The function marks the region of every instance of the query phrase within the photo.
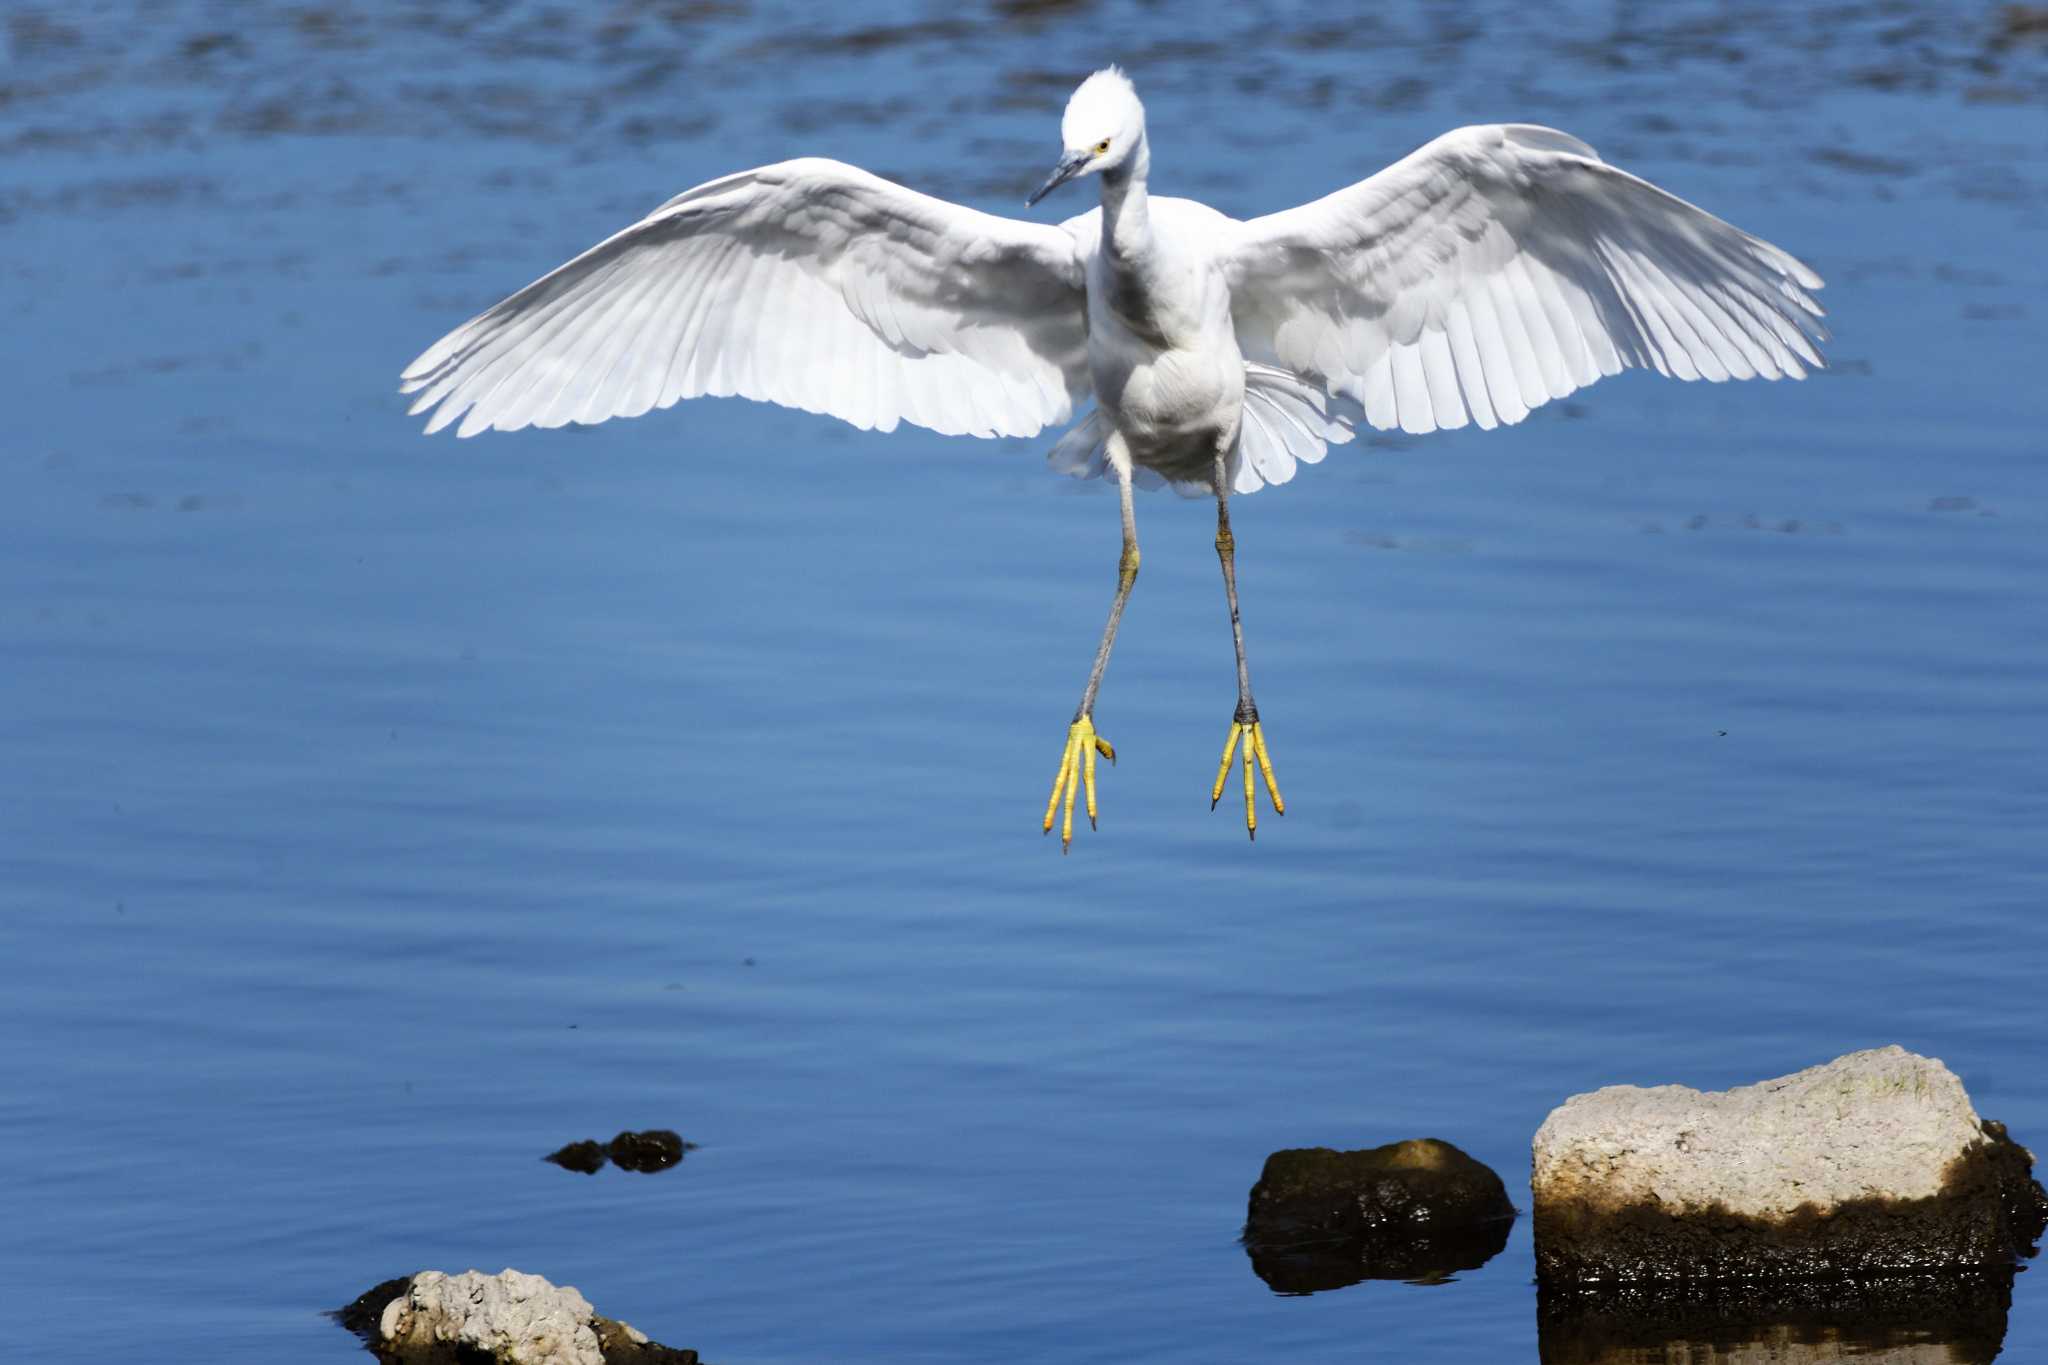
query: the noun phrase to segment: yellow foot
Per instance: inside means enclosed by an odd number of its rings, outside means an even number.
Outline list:
[[[1232,721],[1212,793],[1212,811],[1216,807],[1224,791],[1230,771],[1233,755],[1242,741],[1243,782],[1248,836],[1255,840],[1257,821],[1253,767],[1255,759],[1276,814],[1285,815],[1285,806],[1277,785],[1260,722],[1255,717],[1248,721]]]
[[[1062,759],[1043,820],[1043,831],[1050,834],[1064,794],[1064,817],[1061,830],[1063,855],[1071,845],[1077,791],[1085,786],[1087,815],[1091,829],[1096,826],[1096,759],[1097,753],[1115,763],[1114,748],[1096,733],[1090,716],[1082,716],[1070,726]]]

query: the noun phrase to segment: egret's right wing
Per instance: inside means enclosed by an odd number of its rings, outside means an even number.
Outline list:
[[[428,433],[461,419],[457,435],[634,416],[691,396],[736,394],[842,418],[860,427],[890,430],[904,420],[947,434],[1028,436],[1067,419],[1088,388],[1084,278],[1072,237],[1056,227],[996,217],[912,191],[852,166],[805,158],[731,175],[690,190],[450,333],[406,368],[401,391],[418,393],[412,412],[432,411]]]

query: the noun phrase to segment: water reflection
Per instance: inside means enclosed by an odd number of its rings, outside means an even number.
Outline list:
[[[1253,1272],[1276,1294],[1304,1295],[1342,1288],[1367,1280],[1391,1280],[1430,1284],[1446,1282],[1460,1273],[1478,1269],[1504,1249],[1513,1224],[1513,1217],[1423,1235],[1366,1237],[1279,1247],[1246,1245]]]
[[[1613,1288],[1539,1286],[1538,1299],[1540,1358],[1543,1365],[1817,1365],[1850,1360],[1863,1365],[1982,1365],[1997,1358],[2004,1343],[2015,1271],[2005,1271],[1816,1282],[1665,1283]]]
[[[2048,46],[2016,35],[1989,51],[1997,7],[1709,4],[1207,5],[669,0],[104,5],[14,0],[0,16],[0,195],[15,404],[0,502],[0,753],[0,1149],[65,1152],[10,1183],[0,1281],[170,1365],[218,1359],[221,1285],[252,1358],[368,1360],[307,1313],[374,1272],[429,1264],[549,1267],[644,1325],[682,1320],[715,1361],[1372,1359],[1408,1365],[1525,1365],[1538,1354],[1525,1242],[1442,1294],[1358,1290],[1318,1306],[1265,1292],[1192,1191],[1242,1188],[1241,1162],[1296,1133],[1455,1123],[1505,1171],[1558,1098],[1628,1075],[1754,1076],[1761,1061],[1892,1036],[1942,1052],[2029,1137],[2048,1130],[2037,1033],[1985,1003],[2039,996],[2043,709],[2041,419],[2043,243]],[[698,178],[803,153],[834,155],[1015,215],[1071,81],[1111,56],[1130,64],[1181,147],[1160,182],[1251,214],[1314,198],[1457,123],[1506,116],[1559,124],[1726,215],[1821,254],[1851,351],[1799,391],[1618,381],[1513,433],[1380,436],[1245,511],[1268,562],[1252,592],[1303,807],[1270,857],[1199,823],[1221,596],[1196,509],[1159,504],[1128,658],[1117,852],[1069,868],[1018,831],[1077,637],[1099,631],[1115,510],[1069,506],[1036,447],[875,436],[734,400],[529,443],[423,443],[389,376],[438,327]],[[612,1114],[715,1131],[718,1161],[653,1177],[538,1171],[538,1155]],[[1076,1220],[1133,1196],[1162,1211],[1141,1278],[1112,1274]],[[2048,1360],[2040,1283],[2022,1287],[2005,1356]],[[1353,1255],[1313,1288],[1420,1269]],[[783,33],[824,29],[802,59],[745,56]],[[1615,1345],[1758,1341],[1762,1329],[1646,1337]],[[1271,1259],[1341,1261],[1335,1242]],[[231,1164],[233,1198],[193,1170]]]

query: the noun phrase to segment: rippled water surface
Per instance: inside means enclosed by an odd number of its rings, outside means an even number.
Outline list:
[[[0,463],[0,1142],[8,1211],[0,1277],[43,1321],[162,1361],[359,1359],[321,1310],[411,1269],[520,1266],[715,1362],[1535,1361],[1540,1346],[1526,1218],[1494,1261],[1449,1283],[1274,1296],[1235,1243],[1247,1190],[1273,1148],[1443,1136],[1524,1186],[1531,1132],[1566,1095],[1616,1081],[1733,1085],[1892,1040],[1945,1059],[2023,1142],[2048,1142],[2039,1004],[2048,901],[2043,288],[2048,282],[2048,51],[1985,6],[1412,5],[1341,23],[1324,7],[1035,3],[827,10],[715,0],[265,7],[166,1],[8,9],[0,81],[0,295],[9,417]],[[1048,444],[875,434],[731,399],[589,430],[425,441],[392,392],[400,366],[447,327],[679,189],[723,171],[811,151],[1009,214],[1056,155],[1057,112],[1074,77],[1109,58],[1127,63],[1152,108],[1156,185],[1244,215],[1324,193],[1462,121],[1541,120],[1807,258],[1827,277],[1834,367],[1804,384],[1704,386],[1624,375],[1502,432],[1377,438],[1235,507],[1250,658],[1291,813],[1252,845],[1205,797],[1235,693],[1208,506],[1153,495],[1139,505],[1146,565],[1097,714],[1122,759],[1103,779],[1103,826],[1063,860],[1035,825],[1114,579],[1115,499],[1043,469]],[[537,1160],[565,1141],[650,1125],[703,1144],[672,1172],[581,1177]],[[2048,1301],[2034,1272],[2015,1286],[2003,1359],[2048,1360]]]

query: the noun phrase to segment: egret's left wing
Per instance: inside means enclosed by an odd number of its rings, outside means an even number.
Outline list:
[[[1793,256],[1600,159],[1591,147],[1564,133],[1531,125],[1484,125],[1453,130],[1364,181],[1306,205],[1242,223],[1225,252],[1236,332],[1246,356],[1326,379],[1333,390],[1358,399],[1374,426],[1415,431],[1518,422],[1534,407],[1624,368],[1642,366],[1683,379],[1798,378],[1823,363],[1813,343],[1826,337],[1813,291],[1821,279]]]
[[[904,420],[948,434],[1028,436],[1071,417],[1075,398],[1088,392],[1083,270],[1072,238],[1056,227],[998,217],[923,195],[850,165],[812,157],[763,167],[699,185],[496,305],[437,342],[405,370],[401,389],[418,394],[412,412],[432,411],[429,433],[460,419],[458,435],[633,416],[698,394],[739,395],[836,416],[861,427],[890,430]]]

